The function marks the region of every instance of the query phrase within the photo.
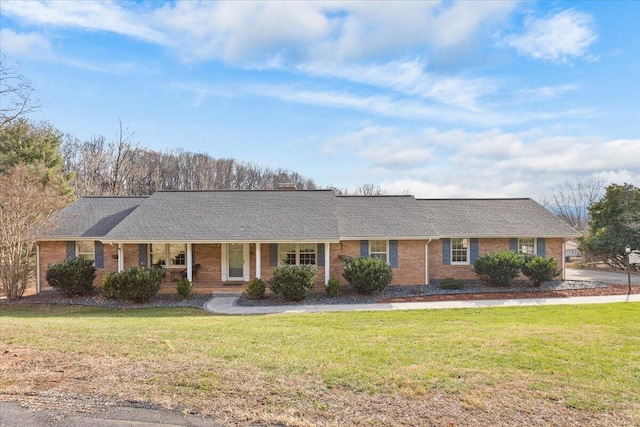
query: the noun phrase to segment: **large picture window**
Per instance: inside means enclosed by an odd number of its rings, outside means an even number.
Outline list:
[[[302,243],[298,244],[294,243],[289,243],[285,244],[279,244],[279,265],[316,265],[317,253],[317,245],[312,243]]]
[[[162,266],[186,266],[186,244],[162,244],[154,243],[149,245],[149,260],[151,265]]]
[[[469,264],[469,239],[465,238],[451,238],[451,264]]]
[[[375,258],[380,259],[388,263],[388,240],[369,240],[369,254],[370,258]]]
[[[95,245],[93,241],[76,241],[76,256],[79,258],[95,262]]]
[[[536,238],[518,238],[518,253],[526,255],[536,255]]]

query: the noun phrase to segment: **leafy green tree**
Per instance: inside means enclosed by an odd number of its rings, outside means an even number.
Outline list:
[[[607,187],[605,195],[598,201],[589,207],[590,217],[589,226],[590,234],[581,239],[580,249],[588,255],[614,267],[624,269],[626,265],[624,254],[626,245],[630,245],[633,249],[637,249],[640,244],[640,188],[626,183],[622,185],[613,184]]]
[[[70,190],[69,182],[71,177],[62,173],[63,158],[59,150],[64,137],[63,133],[47,123],[35,123],[23,118],[18,118],[0,129],[0,174],[4,173],[16,164],[23,163],[32,171],[39,170],[42,174],[42,182],[51,184],[64,194],[68,194]]]

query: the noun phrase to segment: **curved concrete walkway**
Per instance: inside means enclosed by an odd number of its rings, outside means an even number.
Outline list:
[[[220,296],[215,296],[205,304],[204,309],[214,314],[233,315],[247,315],[293,313],[306,313],[352,311],[379,311],[468,308],[519,306],[554,305],[589,304],[624,302],[640,302],[640,294],[604,296],[593,296],[558,298],[496,299],[492,300],[456,301],[426,302],[390,303],[382,304],[346,304],[324,305],[291,305],[248,307],[234,305],[240,294],[234,295],[225,294]]]
[[[419,302],[372,304],[342,304],[320,305],[289,305],[248,307],[234,305],[241,294],[240,292],[227,292],[225,293],[217,293],[205,304],[204,309],[214,314],[235,315],[250,315],[288,313],[306,313],[352,311],[377,311],[468,308],[550,305],[591,304],[621,302],[640,302],[640,294],[604,296],[597,296],[542,298],[449,301],[433,302]],[[593,281],[614,284],[627,284],[627,274],[622,272],[609,272],[589,270],[566,269],[566,280]],[[631,284],[640,285],[640,274],[631,274]]]

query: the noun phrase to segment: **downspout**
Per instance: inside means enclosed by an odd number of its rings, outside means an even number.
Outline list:
[[[566,280],[565,265],[566,244],[566,238],[565,238],[562,243],[562,260],[561,264],[562,266],[562,275],[561,277],[563,281]]]
[[[39,243],[36,243],[36,293],[39,294],[41,290],[41,282],[40,263],[40,247]]]
[[[427,285],[429,284],[429,280],[428,261],[429,261],[428,254],[428,249],[429,243],[433,240],[430,238],[425,244],[425,285]]]

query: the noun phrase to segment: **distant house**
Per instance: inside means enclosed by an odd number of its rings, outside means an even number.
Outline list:
[[[581,257],[581,253],[578,248],[578,244],[579,243],[574,240],[568,240],[565,244],[565,256],[566,258],[570,258]]]
[[[154,266],[165,269],[167,283],[182,276],[194,281],[194,290],[202,292],[231,287],[241,288],[254,277],[269,279],[275,267],[286,264],[312,264],[318,268],[317,285],[321,286],[334,276],[342,280],[342,258],[367,256],[384,259],[394,271],[393,284],[422,284],[447,277],[472,279],[476,277],[471,264],[478,256],[500,250],[537,254],[564,262],[565,242],[576,234],[572,228],[531,199],[417,199],[412,196],[338,196],[328,190],[313,191],[159,191],[148,197],[83,197],[57,213],[38,239],[38,290],[47,288],[44,278],[48,264],[72,257],[94,259],[97,270],[97,285],[105,273],[123,270],[132,266]]]

